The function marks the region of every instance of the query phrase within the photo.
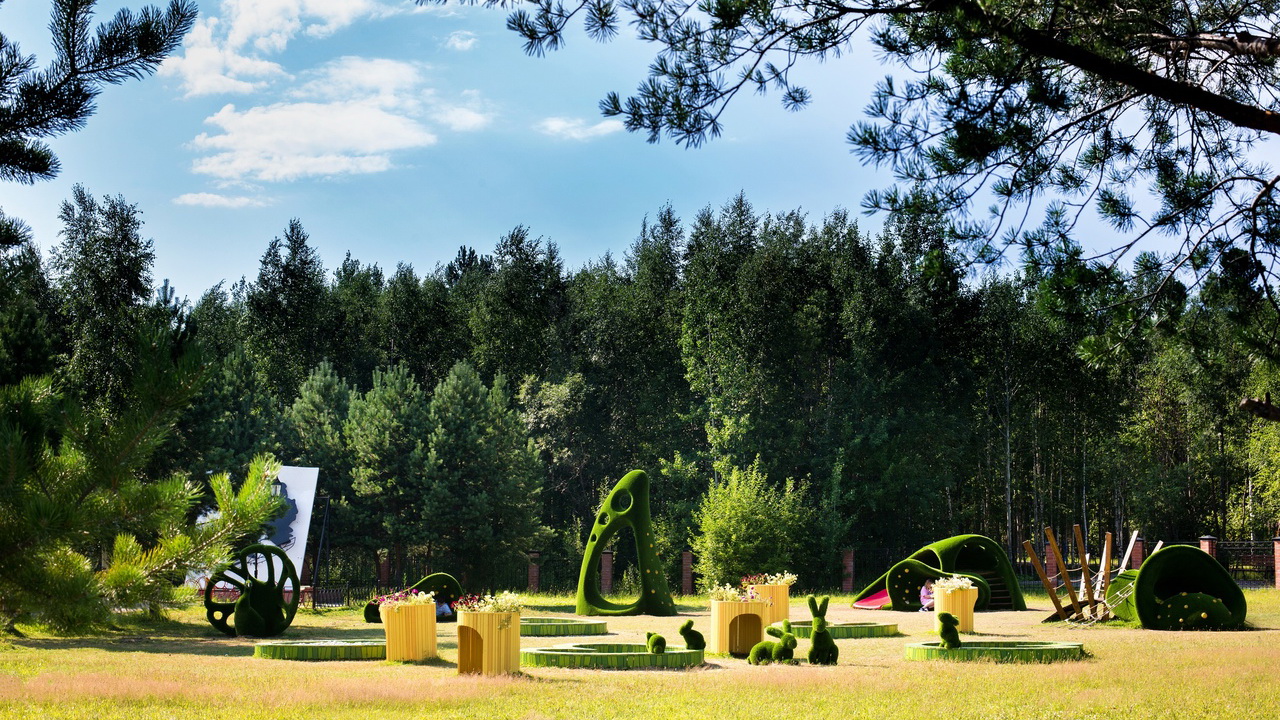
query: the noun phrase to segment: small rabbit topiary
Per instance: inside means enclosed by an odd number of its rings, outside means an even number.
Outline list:
[[[775,627],[769,627],[766,632],[770,635],[779,638],[777,641],[764,640],[752,647],[747,661],[752,665],[765,664],[772,662],[792,662],[794,657],[794,651],[798,643],[796,637],[791,631],[791,625],[789,621],[783,621],[781,628]]]
[[[666,647],[666,640],[662,635],[652,632],[647,632],[646,637],[647,638],[646,645],[648,652],[655,654],[660,654],[665,653]]]
[[[958,630],[959,620],[954,614],[943,612],[938,614],[937,619],[941,626],[939,633],[941,641],[941,647],[947,649],[955,649],[960,648],[962,644],[960,639]]]
[[[706,642],[703,635],[699,632],[693,629],[693,620],[689,619],[679,627],[679,632],[685,641],[686,648],[690,650],[704,650],[706,647]]]
[[[808,604],[813,618],[812,623],[811,647],[808,654],[808,659],[811,664],[837,665],[839,650],[827,627],[826,614],[830,597],[824,597],[820,602],[811,594],[808,598]]]

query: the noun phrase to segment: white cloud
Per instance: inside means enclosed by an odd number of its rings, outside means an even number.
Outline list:
[[[454,131],[463,132],[479,130],[487,126],[492,119],[492,115],[486,114],[470,108],[455,106],[439,108],[432,113],[431,118]]]
[[[407,12],[415,12],[411,4],[386,0],[223,0],[220,14],[200,19],[186,40],[183,55],[170,58],[161,69],[162,74],[180,77],[187,96],[221,93],[243,93],[261,89],[267,82],[285,74],[278,64],[262,56],[283,52],[290,42],[300,34],[321,39],[363,19],[376,19]]]
[[[458,51],[467,51],[472,49],[476,44],[478,39],[474,32],[467,31],[455,31],[449,35],[444,44],[446,48]]]
[[[318,100],[341,101],[369,101],[383,107],[414,109],[431,93],[425,89],[422,64],[386,59],[345,56],[332,61],[318,69],[307,74],[311,79],[289,92],[291,97]]]
[[[604,120],[589,126],[584,120],[577,118],[550,117],[543,120],[538,126],[539,131],[551,136],[580,141],[588,140],[622,131],[624,127],[623,122],[616,120]]]
[[[216,134],[203,133],[194,139],[193,147],[212,153],[196,160],[192,168],[197,172],[226,180],[286,181],[306,177],[382,172],[393,167],[390,153],[433,145],[437,137],[415,119],[394,113],[372,101],[358,101],[320,103],[310,102],[282,103],[239,111],[229,104],[205,122],[221,130]]]
[[[234,209],[250,207],[264,207],[272,203],[261,198],[244,196],[228,196],[211,193],[186,193],[173,199],[173,203],[181,205],[217,208],[225,208]]]

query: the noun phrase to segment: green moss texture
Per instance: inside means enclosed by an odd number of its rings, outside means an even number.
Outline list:
[[[705,650],[706,646],[706,642],[704,636],[698,631],[693,629],[694,620],[690,619],[682,624],[679,628],[679,632],[685,642],[687,648],[691,650]]]
[[[233,636],[271,637],[282,634],[291,624],[299,604],[301,587],[294,567],[283,550],[273,545],[255,544],[242,549],[232,561],[212,574],[205,592],[206,617],[214,627],[225,634]],[[220,583],[230,585],[241,593],[235,602],[224,602],[213,599],[214,588]],[[260,555],[266,558],[267,577],[259,580],[250,568],[250,560]],[[278,578],[275,571],[278,563],[281,569]]]
[[[520,654],[521,666],[608,669],[634,669],[687,668],[703,665],[703,651],[677,647],[669,648],[663,653],[651,653],[645,644],[575,644],[522,650]]]
[[[969,534],[951,537],[925,546],[894,566],[854,597],[855,602],[887,589],[894,610],[915,611],[921,608],[919,592],[926,581],[952,575],[962,575],[970,578],[978,588],[979,596],[975,606],[975,610],[1026,610],[1026,604],[1008,558],[998,544],[984,536]]]
[[[655,550],[649,500],[649,480],[646,472],[635,470],[623,477],[610,492],[596,516],[585,550],[579,578],[576,602],[576,614],[609,616],[638,615],[670,616],[677,614],[659,556]],[[625,528],[631,528],[634,538],[642,593],[633,603],[617,604],[604,599],[600,591],[599,563],[601,554],[612,538]]]
[[[773,662],[791,662],[794,658],[794,651],[798,644],[796,636],[791,632],[791,622],[783,620],[780,625],[771,626],[765,631],[770,635],[779,639],[775,641],[764,640],[752,647],[748,657],[748,662],[753,665],[766,664]]]
[[[1235,629],[1244,625],[1247,613],[1247,603],[1241,590],[1224,567],[1211,556],[1198,548],[1184,545],[1165,546],[1147,558],[1134,578],[1131,599],[1137,618],[1144,628],[1160,630],[1205,629]]]
[[[607,623],[603,621],[584,620],[571,618],[545,617],[525,617],[521,616],[521,636],[532,637],[575,636],[599,635],[608,634]]]
[[[946,660],[957,661],[1020,662],[1043,663],[1072,660],[1081,660],[1086,657],[1082,643],[1022,641],[971,641],[956,649],[945,649],[939,641],[911,643],[905,646],[904,655],[905,660]]]
[[[386,656],[386,641],[362,640],[317,640],[313,641],[277,641],[255,644],[253,656],[260,658],[290,660],[318,661],[357,660],[384,660]]]
[[[830,598],[825,597],[819,602],[815,596],[811,595],[806,599],[812,615],[811,638],[811,645],[808,655],[808,659],[811,664],[834,665],[838,663],[839,649],[827,627],[826,614]]]
[[[899,634],[897,623],[875,623],[865,622],[843,623],[832,623],[828,622],[825,627],[833,639],[860,639],[895,636]],[[799,639],[809,639],[812,634],[812,623],[808,621],[797,621],[790,624],[792,633]],[[779,627],[778,622],[769,627]]]
[[[937,621],[941,627],[939,633],[941,647],[950,650],[961,648],[962,644],[958,629],[959,619],[952,613],[943,612],[938,614]]]

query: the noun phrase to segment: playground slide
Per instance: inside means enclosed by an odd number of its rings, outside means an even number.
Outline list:
[[[874,594],[853,603],[854,608],[878,610],[891,607],[891,602],[887,590],[882,590]]]

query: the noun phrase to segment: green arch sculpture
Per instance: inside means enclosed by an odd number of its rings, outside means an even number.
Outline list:
[[[447,573],[434,573],[425,577],[409,588],[423,593],[434,592],[434,599],[436,603],[445,602],[451,605],[457,601],[462,595],[462,591],[459,581]],[[364,618],[367,623],[382,623],[377,602],[371,601],[364,608]],[[438,618],[438,622],[443,620]]]
[[[576,614],[613,616],[634,615],[672,616],[677,614],[654,542],[649,502],[649,480],[645,471],[635,470],[624,476],[612,489],[596,516],[586,548],[580,572],[576,602]],[[633,603],[621,605],[605,600],[600,592],[599,561],[607,542],[626,526],[631,528],[635,539],[642,594]]]
[[[281,634],[291,623],[299,606],[301,588],[295,568],[283,550],[273,545],[255,544],[242,549],[232,561],[213,574],[206,585],[204,602],[208,621],[218,630],[230,636],[274,637]],[[241,594],[233,603],[214,600],[214,588],[219,583],[227,583],[238,589]],[[257,579],[250,567],[250,559],[258,555],[264,556],[269,574],[265,580]],[[276,578],[275,559],[281,563],[280,577]],[[289,595],[286,599],[286,583],[291,583]]]
[[[1130,620],[1137,619],[1144,628],[1162,630],[1204,629],[1231,629],[1243,626],[1247,613],[1247,602],[1242,591],[1227,571],[1215,558],[1196,547],[1180,545],[1165,547],[1149,556],[1138,571],[1126,571],[1120,574],[1108,589],[1108,601],[1118,618]]]
[[[911,611],[920,609],[919,593],[926,580],[958,574],[969,577],[979,589],[979,596],[974,608],[978,610],[1025,610],[1026,606],[1018,581],[1007,556],[997,543],[989,538],[974,534],[967,534],[952,537],[927,545],[892,567],[884,574],[865,588],[854,599],[854,603],[886,590],[894,610]]]

